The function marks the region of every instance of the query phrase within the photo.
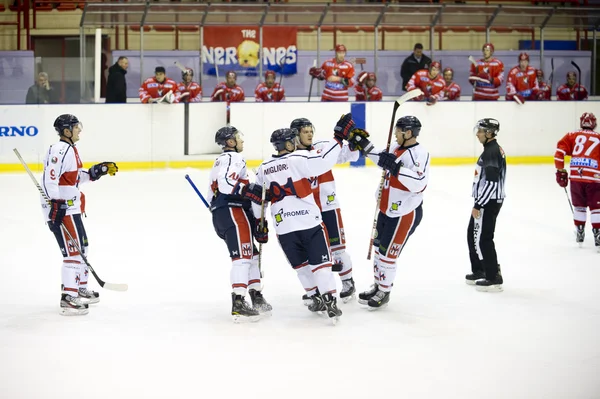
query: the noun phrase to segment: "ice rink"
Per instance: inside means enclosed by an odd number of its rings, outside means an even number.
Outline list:
[[[224,244],[214,234],[210,214],[183,177],[188,173],[205,193],[209,170],[175,170],[160,172],[124,172],[84,186],[88,217],[84,219],[90,243],[89,261],[105,281],[130,284],[128,293],[101,290],[90,276],[91,287],[101,292],[101,303],[93,305],[88,316],[67,318],[59,315],[61,255],[51,233],[44,224],[36,189],[25,174],[0,174],[0,399],[81,398],[85,399],[140,398],[303,398],[436,398],[569,399],[600,398],[600,253],[596,253],[589,223],[584,249],[575,245],[570,211],[564,191],[555,183],[553,166],[508,166],[507,197],[497,222],[496,241],[505,284],[503,293],[481,293],[464,283],[464,275],[470,271],[465,234],[472,205],[470,195],[473,166],[432,167],[430,183],[425,193],[423,221],[399,258],[399,270],[388,308],[370,313],[355,302],[341,305],[344,314],[336,327],[301,305],[302,286],[286,261],[272,229],[269,243],[264,246],[264,295],[274,308],[272,317],[250,324],[232,324],[230,313],[229,259]],[[380,172],[375,167],[335,169],[348,246],[354,265],[354,279],[360,292],[372,284],[372,265],[366,258]]]

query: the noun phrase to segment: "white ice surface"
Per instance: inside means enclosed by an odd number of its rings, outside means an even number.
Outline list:
[[[101,292],[101,302],[91,308],[88,316],[65,318],[58,314],[61,256],[51,233],[43,223],[37,192],[25,173],[0,176],[0,399],[79,398],[376,398],[600,398],[600,255],[593,247],[590,225],[584,249],[575,245],[570,211],[563,190],[555,184],[552,166],[508,166],[507,200],[498,219],[496,241],[505,282],[503,294],[480,293],[464,283],[464,275],[469,272],[466,231],[471,208],[470,189],[473,167],[434,167],[425,196],[423,221],[399,258],[398,273],[388,309],[370,313],[355,303],[342,305],[344,315],[336,327],[306,309],[299,300],[303,292],[295,274],[288,265],[273,233],[264,249],[265,296],[275,308],[272,317],[254,324],[234,325],[230,317],[229,262],[224,244],[214,234],[210,215],[183,177],[188,172],[204,192],[209,171],[122,172],[85,186],[88,217],[84,219],[90,243],[89,260],[105,281],[130,284],[128,293],[112,292],[92,287]],[[372,283],[372,266],[366,259],[379,173],[375,168],[335,169],[357,289],[364,290]]]

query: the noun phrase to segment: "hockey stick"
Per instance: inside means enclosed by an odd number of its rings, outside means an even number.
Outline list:
[[[266,197],[266,184],[263,180],[261,199],[261,212],[259,225],[262,233],[264,226],[265,201]],[[264,274],[262,268],[262,244],[260,241],[259,243],[258,266],[261,277],[264,278]]]
[[[551,58],[551,73],[549,78],[550,82],[550,95],[552,96],[553,85],[554,71],[554,58]]]
[[[182,64],[177,61],[174,62],[174,63],[182,72],[186,72],[187,71],[187,67],[186,69]]]
[[[308,102],[310,102],[312,90],[313,84],[315,77],[313,76],[312,75],[311,79],[309,91],[308,96]],[[313,67],[316,67],[316,60],[314,60],[313,65]]]
[[[362,57],[360,58],[355,58],[355,64],[356,64],[360,65],[361,69],[361,71],[364,71],[364,69],[363,65],[366,64],[366,58],[362,58]]]
[[[417,97],[423,95],[423,92],[418,88],[404,94],[395,101],[390,125],[386,148],[386,152],[389,152],[390,147],[395,124],[395,119],[398,108],[404,103]],[[370,241],[368,252],[367,260],[371,260],[371,253],[375,236],[377,224],[377,218],[381,201],[383,189],[385,182],[386,171],[383,170],[378,190],[377,204],[376,206]]]
[[[577,63],[576,63],[573,61],[571,61],[571,64],[575,67],[578,72],[578,86],[576,96],[576,100],[579,101],[581,96],[580,94],[581,92],[581,70]]]
[[[566,187],[564,187],[564,189],[569,205],[572,212],[573,215],[574,213],[574,211],[571,200],[568,194]]]
[[[209,204],[208,203],[199,190],[191,179],[189,175],[187,174],[186,173],[185,178],[189,183],[200,198],[206,207],[207,208],[209,208]]]
[[[95,278],[100,286],[106,289],[117,291],[128,291],[128,284],[121,284],[107,283],[100,279],[91,265],[88,261],[77,241],[73,237],[65,225],[61,223],[61,230],[65,232],[71,242],[80,255],[84,262]],[[21,156],[18,150],[15,147],[13,150],[41,195],[48,204],[51,205],[51,201],[50,199],[39,184],[26,163]]]

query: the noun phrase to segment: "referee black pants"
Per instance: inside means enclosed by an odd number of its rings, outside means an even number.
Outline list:
[[[496,200],[490,200],[480,211],[480,219],[475,219],[471,216],[468,228],[467,238],[468,242],[471,267],[473,273],[484,272],[487,279],[494,279],[499,272],[499,268],[494,241],[494,236],[497,218],[503,203]]]

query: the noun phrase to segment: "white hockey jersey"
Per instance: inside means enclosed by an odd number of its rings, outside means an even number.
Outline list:
[[[90,181],[90,177],[88,171],[83,169],[83,165],[81,161],[76,147],[64,141],[51,145],[44,159],[44,170],[41,185],[47,196],[51,199],[61,199],[65,200],[68,206],[66,215],[81,214],[84,210],[85,198],[78,188],[80,184]],[[41,196],[42,207],[48,221],[48,216],[50,208],[46,202]]]
[[[276,233],[280,235],[312,228],[322,223],[321,211],[316,202],[309,178],[313,176],[318,176],[330,171],[335,164],[341,151],[342,147],[337,141],[333,140],[323,144],[320,155],[310,152],[300,151],[282,155],[274,155],[259,166],[256,183],[260,185],[264,182],[272,197],[271,202],[271,213]],[[260,205],[252,203],[253,212],[256,217],[260,217]]]
[[[399,217],[408,214],[419,206],[423,200],[423,192],[428,184],[429,176],[429,166],[430,160],[429,153],[420,143],[405,147],[401,147],[396,144],[390,148],[390,152],[394,153],[399,158],[403,165],[400,169],[398,176],[391,176],[389,172],[386,172],[384,185],[380,205],[380,211],[390,217]],[[368,156],[377,164],[380,151],[372,151]]]
[[[336,186],[332,170],[330,170],[320,175],[309,178],[316,202],[322,212],[338,209],[340,206],[336,193]],[[361,153],[358,151],[351,151],[346,142],[344,144],[336,162],[336,164],[341,164],[352,161],[357,161]],[[311,156],[319,155],[323,152],[323,148],[330,142],[326,141],[320,141],[313,144],[313,148],[310,152]]]
[[[250,207],[249,200],[244,200],[240,194],[240,183],[248,184],[248,180],[247,169],[245,160],[241,154],[234,151],[225,151],[215,161],[212,169],[210,173],[209,184],[209,189],[206,197],[210,205],[211,211],[224,206]]]

